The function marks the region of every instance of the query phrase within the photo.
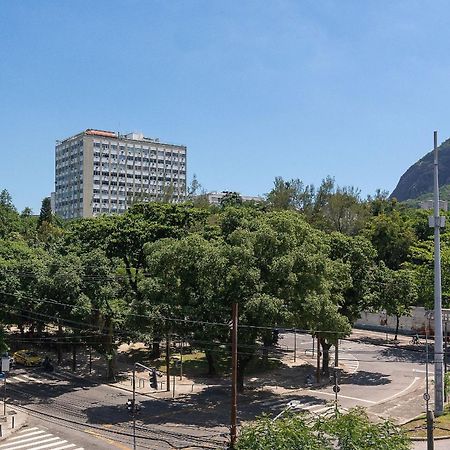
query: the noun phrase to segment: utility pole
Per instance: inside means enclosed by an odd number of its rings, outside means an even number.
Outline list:
[[[166,353],[165,357],[166,367],[166,391],[170,393],[170,336],[168,332],[167,331],[166,338]]]
[[[132,404],[133,424],[133,450],[136,450],[136,388],[135,383],[136,367],[136,363],[134,363],[133,366],[133,372],[132,387],[133,391],[132,396]]]
[[[296,362],[297,350],[297,335],[295,327],[294,329],[294,363]]]
[[[320,339],[318,335],[317,338],[317,358],[316,377],[316,382],[319,383],[320,381],[320,359],[321,355],[320,344]]]
[[[238,304],[233,302],[232,311],[232,387],[231,410],[231,423],[230,436],[231,440],[230,444],[230,448],[234,450],[237,436],[237,368],[238,360],[237,356],[238,332]]]
[[[334,367],[337,368],[338,368],[339,364],[339,338],[337,337],[335,345],[335,354]]]
[[[440,227],[445,225],[445,217],[440,217],[438,170],[437,131],[434,131],[434,214],[429,221],[429,225],[434,228],[434,321],[434,334],[435,342],[434,351],[435,373],[435,416],[442,415],[444,411],[443,392],[443,341],[442,318],[442,303],[441,280],[440,232]]]
[[[5,371],[4,373],[4,385],[3,402],[3,413],[6,417],[7,410],[6,405],[7,385],[7,375]]]
[[[423,397],[426,402],[426,414],[427,436],[427,450],[434,450],[434,438],[433,434],[434,428],[434,417],[433,412],[429,408],[429,402],[430,398],[429,391],[429,359],[428,336],[428,327],[426,330],[426,391]]]

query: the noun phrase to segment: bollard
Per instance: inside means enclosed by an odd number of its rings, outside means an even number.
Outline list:
[[[434,416],[433,411],[429,410],[427,412],[427,450],[433,450],[434,448],[434,439],[433,435],[434,427]]]
[[[15,427],[15,416],[13,415],[11,419],[11,428],[14,429]]]
[[[193,392],[194,388],[194,384],[192,384],[191,388],[191,392]]]
[[[0,424],[0,437],[3,437],[3,431],[2,424]]]

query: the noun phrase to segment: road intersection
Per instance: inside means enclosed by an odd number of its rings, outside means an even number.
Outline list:
[[[8,379],[8,397],[11,404],[29,413],[29,424],[81,447],[92,449],[130,448],[132,440],[131,416],[124,405],[131,394],[123,389],[127,384],[113,386],[77,377],[65,372],[45,373],[35,369],[17,368]],[[422,347],[413,349],[403,345],[382,345],[383,334],[356,331],[349,340],[341,341],[339,358],[341,373],[339,380],[340,388],[338,399],[339,408],[346,410],[358,406],[364,407],[371,417],[390,417],[399,422],[405,421],[423,412],[425,408],[423,397],[425,389],[425,353]],[[172,399],[160,391],[151,395],[138,391],[137,400],[141,406],[137,419],[138,448],[159,449],[180,448],[219,448],[226,441],[229,421],[229,380],[215,380],[214,385],[196,380],[200,390]],[[330,383],[317,384],[305,382],[314,371],[310,336],[296,333],[297,362],[293,363],[294,332],[280,335],[279,347],[283,352],[283,368],[248,379],[249,390],[239,397],[239,418],[243,423],[262,413],[277,415],[292,402],[304,410],[316,414],[324,414],[334,407],[335,394]]]

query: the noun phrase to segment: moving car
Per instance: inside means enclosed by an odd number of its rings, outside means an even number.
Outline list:
[[[21,364],[27,366],[37,366],[41,364],[42,362],[42,356],[41,356],[35,352],[30,350],[19,350],[13,354],[14,360],[16,364]]]

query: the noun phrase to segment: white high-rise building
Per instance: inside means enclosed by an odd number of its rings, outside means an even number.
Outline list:
[[[131,203],[139,201],[168,200],[175,202],[185,201],[186,195],[186,162],[187,150],[185,146],[163,143],[157,139],[144,137],[143,133],[132,133],[124,135],[108,131],[90,129],[56,143],[55,156],[55,182],[54,205],[56,214],[63,218],[92,217],[100,214],[123,213]]]

